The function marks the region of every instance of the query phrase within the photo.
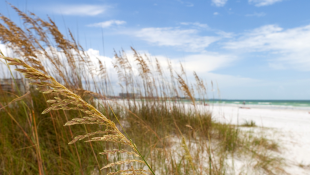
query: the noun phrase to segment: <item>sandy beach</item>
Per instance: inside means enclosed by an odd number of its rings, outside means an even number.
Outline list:
[[[246,131],[251,130],[258,133],[257,136],[263,133],[264,137],[274,141],[279,144],[280,148],[278,152],[274,152],[276,156],[283,158],[285,164],[283,167],[288,174],[295,175],[306,175],[310,174],[310,116],[309,109],[292,108],[276,107],[275,108],[268,106],[232,105],[211,105],[205,106],[197,103],[196,109],[203,112],[211,112],[213,119],[222,123],[241,125],[247,121],[254,121],[257,127],[240,127],[241,129]],[[235,174],[243,173],[246,160],[235,160],[240,163],[235,163]],[[189,104],[179,103],[180,107],[185,107],[186,110],[193,110],[193,105]],[[248,173],[255,173],[250,170]]]
[[[223,105],[219,106],[212,105],[210,106],[203,106],[208,109],[212,112],[213,118],[218,121],[225,122],[233,124],[241,124],[247,121],[254,121],[258,127],[262,127],[268,133],[267,137],[276,140],[279,144],[282,149],[280,149],[279,156],[283,158],[288,165],[284,168],[287,173],[295,175],[301,175],[310,174],[310,115],[308,110],[277,109],[252,108],[245,106],[227,106]]]

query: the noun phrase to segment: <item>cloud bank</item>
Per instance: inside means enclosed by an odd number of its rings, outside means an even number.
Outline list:
[[[267,52],[272,54],[275,58],[270,61],[270,65],[275,68],[279,68],[283,69],[288,68],[294,68],[298,70],[305,71],[310,71],[310,25],[289,29],[284,29],[276,25],[266,25],[250,31],[246,33],[242,36],[224,44],[224,48],[232,50],[237,50],[247,52]]]

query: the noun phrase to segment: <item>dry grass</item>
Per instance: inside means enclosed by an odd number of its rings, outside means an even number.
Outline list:
[[[0,57],[8,62],[8,65],[12,65],[22,67],[15,70],[21,73],[28,79],[37,80],[37,82],[32,82],[31,85],[37,86],[43,94],[50,94],[51,101],[50,99],[45,102],[52,104],[51,106],[45,109],[42,113],[43,114],[49,113],[52,110],[63,110],[65,111],[70,110],[74,110],[79,112],[82,117],[78,118],[74,118],[66,123],[65,126],[68,126],[80,124],[92,124],[101,125],[106,128],[102,131],[98,131],[77,136],[71,141],[70,140],[69,144],[74,144],[77,140],[89,139],[85,142],[91,142],[98,141],[118,143],[124,145],[129,146],[135,152],[143,159],[142,155],[139,152],[134,144],[129,140],[119,131],[114,122],[108,119],[100,112],[94,107],[86,102],[79,96],[74,93],[59,83],[52,77],[45,74],[35,69],[19,59],[7,57],[1,55]],[[120,161],[109,164],[101,168],[101,170],[117,165],[123,164],[127,164],[133,162],[137,162],[144,163],[148,165],[146,161],[143,161],[131,159],[131,160]],[[103,135],[99,137],[92,137],[95,135]],[[124,149],[119,151],[124,152]]]
[[[114,100],[115,84],[111,83],[107,69],[102,61],[98,60],[99,66],[95,66],[87,54],[69,31],[70,39],[66,39],[52,20],[45,21],[33,14],[28,15],[13,7],[24,20],[25,29],[21,29],[8,18],[1,16],[0,31],[0,40],[14,51],[14,57],[1,56],[3,65],[10,65],[7,70],[11,72],[11,78],[21,75],[10,70],[13,67],[31,82],[30,92],[24,95],[17,90],[12,94],[0,89],[0,113],[2,120],[0,127],[0,174],[158,174],[208,174],[216,175],[227,174],[234,168],[228,165],[227,161],[229,157],[237,155],[244,155],[258,161],[252,167],[271,175],[279,168],[280,160],[263,153],[270,151],[275,151],[279,149],[277,145],[265,140],[256,140],[241,131],[238,126],[219,123],[213,120],[211,114],[204,110],[195,97],[199,96],[204,101],[208,99],[207,84],[194,72],[195,83],[191,84],[188,80],[184,68],[180,64],[181,72],[174,70],[172,65],[169,61],[167,69],[157,60],[140,54],[132,47],[134,62],[130,60],[124,51],[115,54],[113,66],[118,76],[118,84],[123,93],[138,93],[140,97],[129,97],[122,100]],[[83,139],[87,143],[78,143]]]

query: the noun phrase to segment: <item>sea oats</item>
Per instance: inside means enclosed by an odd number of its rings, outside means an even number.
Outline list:
[[[139,155],[134,152],[129,151],[125,150],[122,150],[115,149],[111,150],[104,150],[104,152],[100,152],[99,154],[103,155],[107,154],[122,153],[131,154],[137,157],[139,157]]]
[[[75,118],[65,124],[65,126],[77,124],[103,124],[110,128],[105,131],[100,131],[89,133],[82,135],[77,136],[68,144],[72,144],[82,139],[88,138],[87,142],[102,141],[107,142],[118,143],[129,146],[135,153],[128,152],[122,151],[125,153],[139,155],[136,146],[123,135],[112,121],[108,119],[101,113],[95,108],[91,105],[87,103],[79,96],[75,94],[59,83],[52,77],[45,74],[35,69],[19,59],[7,57],[0,55],[0,57],[8,61],[12,65],[16,65],[21,66],[25,69],[17,69],[17,71],[24,73],[26,77],[38,80],[41,80],[41,83],[36,83],[42,86],[45,85],[50,86],[48,85],[57,86],[57,88],[42,91],[43,93],[55,95],[60,94],[64,97],[61,98],[54,95],[54,100],[48,100],[52,105],[44,110],[41,114],[45,114],[53,110],[76,110],[81,112],[87,114],[87,116],[82,118]],[[146,161],[136,160],[125,160],[109,164],[102,168],[103,169],[117,165],[130,163],[135,162],[146,164]],[[107,134],[100,137],[91,137],[98,134]],[[50,82],[42,82],[42,80]],[[72,104],[74,106],[68,106]],[[143,159],[140,155],[139,157]],[[82,107],[78,107],[78,105]]]
[[[182,136],[182,146],[185,152],[185,158],[187,159],[191,166],[194,171],[195,169],[195,165],[194,167],[193,159],[191,155],[187,145],[186,142],[185,138],[186,137]]]
[[[177,75],[177,79],[179,83],[180,88],[190,99],[195,106],[195,100],[192,94],[191,90],[188,86],[184,79],[178,74]]]
[[[143,161],[139,160],[126,160],[124,161],[120,161],[112,163],[109,164],[101,168],[101,170],[104,169],[118,165],[131,163],[134,162],[145,163]]]
[[[75,137],[74,138],[71,142],[67,143],[70,144],[72,144],[76,142],[77,141],[83,140],[84,139],[90,136],[92,136],[98,134],[107,134],[110,132],[106,131],[98,131],[90,133],[89,133],[85,135],[79,135]]]
[[[135,169],[133,174],[133,170],[122,170],[115,172],[111,172],[106,175],[114,175],[119,174],[124,175],[126,174],[131,175],[135,174],[137,175],[139,174],[148,175],[147,173],[151,172],[150,171],[139,169]]]

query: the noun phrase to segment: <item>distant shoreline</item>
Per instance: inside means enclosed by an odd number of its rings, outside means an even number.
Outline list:
[[[209,106],[222,106],[233,107],[237,107],[242,108],[242,107],[258,109],[273,109],[294,110],[299,111],[297,110],[304,111],[310,111],[310,106],[304,106],[306,107],[298,106],[293,106],[271,105],[258,105],[244,104],[246,105],[240,104],[230,104],[214,103],[205,103]],[[202,104],[197,104],[200,105]]]

